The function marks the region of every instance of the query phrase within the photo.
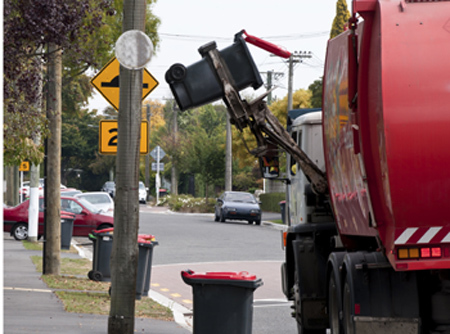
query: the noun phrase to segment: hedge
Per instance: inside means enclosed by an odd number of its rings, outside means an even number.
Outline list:
[[[271,212],[280,212],[280,207],[279,202],[285,200],[285,193],[266,193],[260,195],[261,207],[262,211]]]

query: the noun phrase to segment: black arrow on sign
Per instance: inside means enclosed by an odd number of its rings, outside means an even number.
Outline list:
[[[110,82],[103,82],[101,83],[101,87],[119,88],[119,75],[115,76]],[[143,83],[143,87],[144,89],[148,89],[148,85],[147,83]]]

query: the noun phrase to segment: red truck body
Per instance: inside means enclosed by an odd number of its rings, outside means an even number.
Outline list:
[[[397,270],[439,269],[450,268],[450,216],[447,209],[450,202],[450,76],[450,1],[353,1],[353,11],[363,18],[356,31],[358,46],[348,47],[353,33],[351,29],[329,41],[324,77],[323,118],[325,157],[332,205],[338,229],[344,243],[351,248],[352,236],[374,236],[379,239],[392,266]],[[357,49],[357,66],[348,54]],[[350,109],[349,102],[357,92],[357,103]],[[356,69],[356,75],[349,74],[349,70]]]

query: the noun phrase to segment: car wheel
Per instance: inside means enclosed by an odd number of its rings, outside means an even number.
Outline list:
[[[250,220],[249,219],[248,224],[252,225],[250,224],[253,224],[253,222],[254,221]]]
[[[259,219],[255,221],[256,225],[261,225],[261,219]]]
[[[219,217],[220,222],[225,222],[225,218],[223,214],[223,212],[221,209],[220,214],[220,219]]]
[[[18,223],[13,227],[12,234],[15,239],[20,241],[22,240],[26,240],[28,236],[28,228],[27,224],[23,223]]]
[[[219,220],[219,217],[215,211],[214,220],[216,222],[220,221]]]

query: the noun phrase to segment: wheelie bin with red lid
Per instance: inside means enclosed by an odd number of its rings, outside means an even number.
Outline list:
[[[251,334],[252,330],[253,308],[253,292],[263,284],[262,279],[257,279],[255,275],[251,275],[247,272],[216,272],[196,273],[190,270],[181,271],[182,280],[187,284],[192,286],[193,292],[193,334],[208,334],[212,333],[217,334]]]
[[[153,235],[138,235],[138,244],[139,248],[138,263],[138,267],[136,283],[136,299],[140,300],[142,296],[148,296],[150,285],[152,263],[153,247],[159,244],[158,243]]]
[[[111,281],[110,258],[112,250],[113,238],[113,228],[108,228],[106,229],[98,230],[94,231],[89,235],[89,239],[93,242],[93,268],[88,274],[89,279],[96,281]]]
[[[76,216],[70,213],[61,212],[61,249],[65,250],[69,250],[71,246],[71,241],[73,234],[73,228],[75,217]]]

